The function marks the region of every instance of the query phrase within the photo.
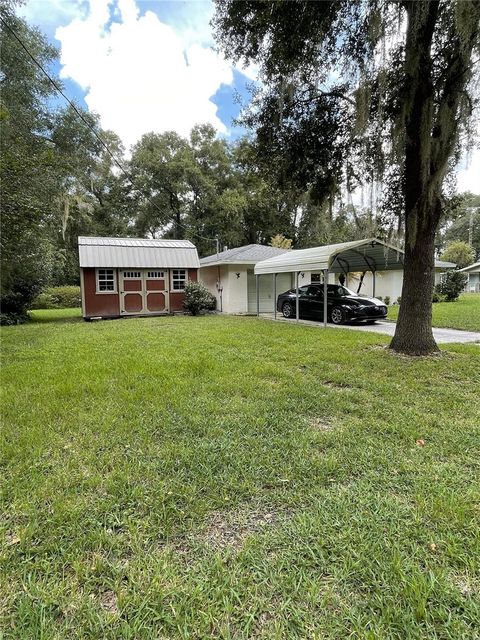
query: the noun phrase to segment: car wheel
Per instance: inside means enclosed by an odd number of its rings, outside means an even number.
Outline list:
[[[339,325],[344,324],[346,320],[346,316],[345,312],[341,307],[337,306],[336,306],[332,309],[331,314],[331,320],[333,324]]]
[[[287,318],[292,318],[294,314],[294,309],[293,305],[289,302],[285,302],[282,307],[282,312],[284,317]]]
[[[371,325],[376,323],[378,321],[375,319],[371,320],[367,320],[366,323],[367,325]]]

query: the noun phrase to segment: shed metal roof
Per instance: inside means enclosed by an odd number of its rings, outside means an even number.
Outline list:
[[[247,245],[227,250],[200,259],[200,263],[201,267],[206,266],[211,266],[221,264],[254,264],[260,261],[285,253],[290,250],[257,244]]]
[[[398,248],[391,246],[376,238],[371,238],[355,241],[323,246],[300,250],[294,250],[258,263],[255,267],[255,275],[300,271],[313,271],[327,269],[334,273],[339,273],[345,270],[350,272],[357,271],[370,270],[369,264],[374,266],[375,270],[383,271],[403,269],[403,251]]]
[[[188,240],[151,239],[129,238],[94,237],[78,237],[80,267],[115,268],[198,268],[200,264],[196,247]]]

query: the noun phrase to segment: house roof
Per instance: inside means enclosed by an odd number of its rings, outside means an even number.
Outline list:
[[[464,272],[473,273],[480,273],[480,261],[473,264],[463,268],[458,271]]]
[[[376,238],[371,238],[355,241],[291,251],[285,254],[274,257],[256,264],[254,273],[259,275],[285,272],[304,271],[313,271],[327,269],[334,273],[368,270],[372,267],[379,271],[403,269],[403,251],[398,248],[391,246]]]
[[[239,247],[220,252],[200,259],[200,266],[209,266],[221,264],[240,264],[244,263],[251,264],[255,264],[260,261],[285,253],[291,250],[281,249],[265,245],[255,244],[251,244]]]
[[[435,260],[435,267],[438,268],[455,268],[456,266],[456,264],[451,262],[438,260]]]
[[[78,237],[80,267],[115,268],[196,268],[200,266],[196,247],[188,240],[151,239],[96,237],[82,237]]]

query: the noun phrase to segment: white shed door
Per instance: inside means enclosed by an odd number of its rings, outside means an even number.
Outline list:
[[[273,290],[273,277],[270,273],[269,275],[261,275],[259,278],[259,284],[260,298],[259,300],[261,313],[273,313],[274,309]],[[248,292],[248,313],[256,313],[256,285],[254,271],[249,269],[247,276]],[[287,273],[282,273],[277,275],[277,296],[281,293],[283,293],[291,288],[291,274]]]

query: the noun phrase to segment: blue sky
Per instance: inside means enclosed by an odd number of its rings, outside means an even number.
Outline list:
[[[55,70],[63,81],[67,94],[84,107],[99,114],[103,128],[113,130],[121,137],[127,150],[146,132],[174,130],[186,137],[194,124],[208,122],[217,129],[219,135],[235,139],[245,131],[233,124],[241,109],[234,96],[239,95],[245,104],[249,98],[247,85],[257,78],[257,70],[252,67],[245,69],[226,60],[215,49],[210,22],[214,9],[211,0],[28,0],[19,10],[31,24],[37,25],[60,50],[60,62]],[[476,149],[462,159],[457,173],[458,191],[480,192],[480,151]]]
[[[240,95],[245,102],[249,97],[247,86],[255,77],[255,70],[234,66],[215,50],[209,22],[213,13],[213,4],[207,0],[182,1],[139,0],[29,0],[20,10],[30,23],[38,26],[60,50],[60,62],[54,70],[61,78],[68,96],[84,107],[100,114],[102,126],[118,133],[128,149],[146,131],[175,130],[185,136],[197,122],[210,122],[221,135],[234,139],[244,132],[232,123],[241,108],[234,96]]]

